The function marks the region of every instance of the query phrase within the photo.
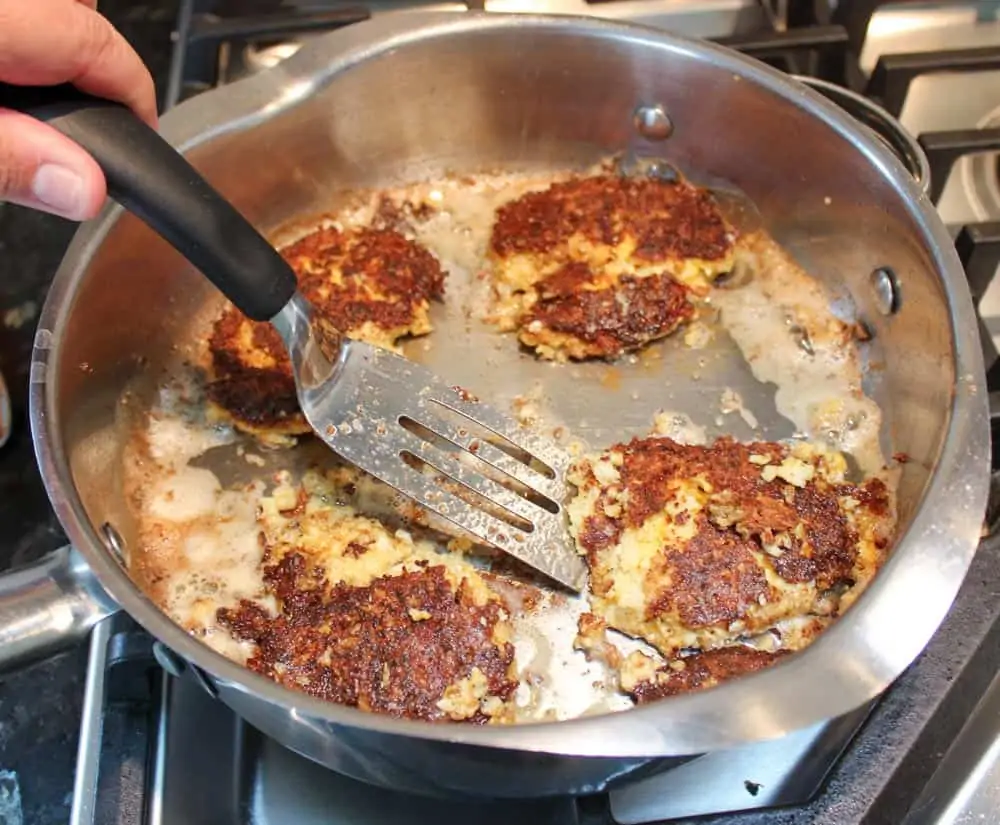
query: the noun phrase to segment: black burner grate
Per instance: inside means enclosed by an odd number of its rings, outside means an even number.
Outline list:
[[[184,99],[232,79],[228,75],[232,55],[247,45],[273,42],[304,34],[328,31],[368,19],[372,14],[361,4],[322,3],[320,8],[256,0],[241,2],[237,0],[182,0],[175,35],[177,44],[172,61],[165,98],[165,107],[169,108]]]

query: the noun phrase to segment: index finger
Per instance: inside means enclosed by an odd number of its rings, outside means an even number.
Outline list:
[[[155,126],[157,121],[155,90],[151,76],[139,57],[128,43],[105,18],[85,3],[63,0],[0,0],[0,80],[19,85],[56,85],[67,81],[88,93],[120,102],[130,107],[149,124]]]

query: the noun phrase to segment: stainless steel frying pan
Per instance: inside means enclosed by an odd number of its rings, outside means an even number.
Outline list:
[[[867,130],[803,84],[721,48],[616,23],[566,17],[431,14],[382,18],[317,39],[276,69],[184,103],[163,119],[166,135],[256,225],[266,231],[328,207],[338,191],[456,172],[581,165],[620,151],[665,158],[692,176],[728,181],[751,197],[772,234],[829,287],[844,315],[864,320],[875,336],[867,347],[869,391],[884,408],[886,444],[908,456],[899,489],[900,538],[888,563],[857,603],[807,650],[766,671],[715,688],[608,716],[506,728],[429,724],[368,714],[294,694],[217,655],[173,624],[130,580],[119,559],[133,532],[119,476],[123,432],[118,411],[123,390],[164,361],[217,294],[145,225],[113,208],[80,231],[62,264],[40,320],[31,369],[31,416],[37,452],[50,497],[73,546],[0,582],[0,664],[8,666],[57,650],[115,610],[126,609],[156,637],[190,676],[268,735],[316,761],[364,781],[422,793],[524,796],[593,791],[703,752],[776,736],[844,713],[883,691],[922,650],[948,611],[976,548],[985,505],[989,455],[985,384],[971,300],[951,240],[924,193],[894,156]],[[468,358],[456,382],[501,397],[542,375],[566,423],[602,437],[648,426],[649,408],[580,394],[588,383],[547,371],[499,371]],[[756,384],[736,359],[715,359],[698,380],[663,384],[662,406],[697,415],[727,386],[760,406],[765,435],[786,433],[773,408],[773,389]]]

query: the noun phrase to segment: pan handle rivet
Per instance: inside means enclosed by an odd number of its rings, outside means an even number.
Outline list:
[[[901,303],[900,286],[895,274],[889,267],[879,267],[871,272],[870,281],[874,296],[876,309],[883,315],[895,314],[899,310]]]
[[[100,532],[106,546],[114,555],[120,563],[126,564],[125,542],[117,531],[110,523],[106,522],[100,526]]]
[[[641,105],[636,108],[633,117],[634,127],[639,135],[651,141],[664,141],[673,134],[673,124],[664,107],[660,104],[653,105]]]

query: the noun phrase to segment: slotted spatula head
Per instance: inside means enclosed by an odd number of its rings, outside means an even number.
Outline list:
[[[573,548],[566,529],[564,502],[568,491],[565,476],[571,459],[556,443],[522,428],[513,418],[478,400],[463,388],[451,386],[424,367],[387,350],[347,338],[312,321],[309,303],[298,293],[273,321],[291,354],[301,409],[317,435],[339,456],[479,540],[505,552],[572,590],[581,591],[587,578],[586,564]]]

